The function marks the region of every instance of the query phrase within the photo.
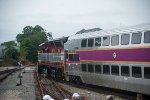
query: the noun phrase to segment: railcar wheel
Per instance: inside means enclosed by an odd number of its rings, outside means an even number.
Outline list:
[[[82,85],[83,84],[81,79],[80,76],[76,76],[75,79],[75,83],[79,85]]]
[[[51,76],[51,68],[49,67],[48,66],[47,71],[48,76],[52,77]]]
[[[61,69],[56,69],[56,79],[62,80],[62,73]]]
[[[41,74],[43,73],[43,70],[42,66],[38,66],[38,73]]]
[[[69,78],[69,82],[79,84],[77,85],[82,85],[83,83],[80,77],[81,76],[74,76],[70,75]]]

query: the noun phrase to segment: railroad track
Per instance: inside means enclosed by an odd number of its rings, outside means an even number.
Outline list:
[[[49,79],[44,77],[40,75],[39,76],[37,72],[35,72],[35,77],[38,84],[39,89],[41,96],[41,100],[43,96],[47,94],[50,95],[53,99],[58,100],[71,99],[73,93],[70,92],[66,90],[56,82],[52,79]]]
[[[17,68],[12,68],[14,69],[3,70],[5,71],[0,71],[0,82],[1,82],[11,74],[14,72],[20,70]]]
[[[44,76],[40,75],[36,72],[35,73],[35,78],[38,84],[38,86],[39,90],[38,88],[39,92],[40,90],[41,100],[43,96],[47,94],[51,96],[54,100],[62,100],[67,99],[71,100],[73,93],[69,91],[62,87],[62,85],[58,84],[59,83],[55,81],[55,80],[47,78],[48,77],[42,77]],[[81,96],[81,98],[82,100],[86,100],[84,96]]]

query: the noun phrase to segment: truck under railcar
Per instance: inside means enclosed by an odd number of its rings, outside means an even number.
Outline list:
[[[39,44],[38,59],[38,71],[41,75],[42,74],[44,73],[47,74],[51,77],[58,79],[64,79],[64,44],[67,40],[68,38],[66,37],[62,37],[64,38],[61,38],[50,41],[43,43],[40,45]]]

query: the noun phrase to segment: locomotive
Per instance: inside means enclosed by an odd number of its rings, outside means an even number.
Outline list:
[[[145,23],[147,24],[138,25],[127,27],[108,30],[104,30],[73,35],[69,37],[65,37],[46,42],[39,46],[39,52],[38,56],[39,60],[38,63],[38,67],[39,73],[42,73],[44,68],[51,77],[59,79],[63,79],[67,81],[79,83],[83,83],[100,86],[117,89],[134,92],[141,94],[145,94],[150,95],[150,23]]]
[[[64,79],[65,78],[64,75],[64,43],[67,41],[68,37],[63,37],[58,39],[57,39],[46,42],[43,43],[39,45],[38,56],[38,71],[41,75],[41,73],[46,73],[50,76],[54,78],[60,79]]]

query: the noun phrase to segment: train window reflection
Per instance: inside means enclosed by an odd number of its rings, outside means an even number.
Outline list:
[[[134,33],[133,32],[132,37],[131,43],[134,44],[140,44],[141,43],[141,39],[142,33]]]
[[[114,75],[119,75],[119,66],[115,65],[112,65],[111,68],[111,74]]]
[[[85,72],[87,71],[86,64],[81,64],[81,69],[84,73]]]
[[[87,39],[83,39],[81,43],[81,47],[86,47],[87,43]]]
[[[119,35],[115,35],[117,36],[112,36],[111,39],[111,44],[112,46],[119,45]]]
[[[101,46],[101,38],[95,38],[95,46]]]
[[[122,35],[121,36],[121,45],[128,45],[129,44],[130,36],[129,34],[124,34]]]
[[[92,64],[88,64],[88,72],[94,72],[94,68]]]
[[[110,70],[109,65],[103,65],[103,74],[110,74]]]
[[[95,73],[101,73],[101,65],[95,65]]]
[[[110,36],[105,36],[104,38],[103,36],[103,41],[102,45],[105,46],[109,46],[110,42]]]
[[[93,47],[94,39],[88,39],[88,47]]]
[[[132,69],[132,77],[137,77],[137,78],[141,77],[141,67],[139,67],[133,66]]]
[[[150,79],[150,67],[144,67],[144,78],[146,78]]]
[[[129,76],[129,66],[121,66],[121,75],[124,76]]]
[[[150,31],[146,31],[148,32],[144,32],[144,43],[150,43]]]

